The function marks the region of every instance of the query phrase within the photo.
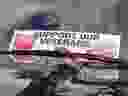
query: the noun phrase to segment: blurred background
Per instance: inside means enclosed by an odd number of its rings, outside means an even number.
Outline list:
[[[9,41],[8,39],[12,35],[8,35],[9,28],[10,29],[13,25],[14,24],[22,24],[25,22],[26,18],[32,15],[34,11],[41,10],[47,12],[56,12],[56,15],[61,17],[60,21],[62,25],[62,29],[66,30],[79,31],[84,31],[111,32],[122,32],[121,42],[120,55],[127,58],[128,56],[128,51],[127,40],[128,35],[127,30],[128,30],[126,24],[127,26],[126,20],[127,22],[127,15],[124,8],[125,8],[126,0],[122,0],[123,3],[120,2],[120,0],[8,0],[1,0],[0,3],[0,13],[1,11],[0,18],[1,16],[0,21],[1,21],[0,26],[0,50],[8,49],[8,45]],[[0,65],[1,63],[0,74],[1,77],[0,82],[0,94],[2,94],[2,96],[14,96],[16,88],[18,92],[20,90],[21,90],[25,81],[21,80],[17,81],[17,86],[15,83],[16,79],[12,77],[11,73],[8,71],[15,71],[15,68],[19,68],[19,66],[17,66],[7,57],[9,56],[4,56],[0,55]],[[44,60],[42,59],[41,63],[45,63],[45,58]],[[124,71],[119,73],[124,77],[124,75],[122,75]],[[48,67],[46,66],[43,68],[45,69]],[[35,66],[31,67],[35,69]],[[127,90],[127,87],[123,89]],[[57,62],[61,62],[61,60],[59,61]],[[55,62],[54,58],[53,61]]]

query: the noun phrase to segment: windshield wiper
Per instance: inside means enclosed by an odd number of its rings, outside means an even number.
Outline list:
[[[64,54],[61,53],[57,51],[53,51],[41,50],[16,50],[8,51],[2,50],[1,52],[0,50],[0,54],[3,55],[30,55],[41,56],[45,56],[58,57],[64,57]]]
[[[104,62],[104,65],[107,67],[109,64],[109,68],[114,68],[113,64],[114,65],[119,65],[115,67],[121,69],[128,69],[128,64],[127,66],[128,61],[127,59],[119,58],[118,59],[102,56],[104,57],[88,53],[86,54],[71,54],[64,52],[66,53],[55,50],[56,51],[43,50],[14,50],[10,51],[2,50],[0,52],[1,55],[14,55],[12,56],[21,55],[27,55],[42,56],[47,56],[52,57],[63,58],[67,57],[72,59],[76,57],[77,56],[83,56],[82,58],[84,57],[85,59],[92,60],[98,60]],[[85,64],[81,64],[85,66],[90,64],[87,63]],[[100,68],[103,66],[95,66]],[[104,69],[104,66],[103,67]]]

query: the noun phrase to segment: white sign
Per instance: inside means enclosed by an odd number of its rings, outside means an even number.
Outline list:
[[[114,56],[118,57],[119,56],[120,40],[120,33],[119,35],[109,34],[105,34],[101,32],[74,32],[60,31],[52,30],[54,31],[34,30],[14,30],[14,36],[13,34],[12,39],[9,45],[9,50],[11,51],[13,49],[20,50],[18,49],[31,50],[45,50],[43,49],[50,50],[54,50],[58,47],[71,48],[113,48],[114,51],[113,52]],[[18,43],[19,42],[21,43]]]

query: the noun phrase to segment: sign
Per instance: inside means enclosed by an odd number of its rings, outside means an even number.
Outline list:
[[[28,50],[45,50],[43,49],[50,50],[54,50],[57,48],[62,47],[67,49],[65,50],[80,52],[87,52],[86,49],[89,52],[93,52],[93,54],[100,54],[104,53],[107,56],[108,55],[114,56],[117,57],[119,56],[120,40],[120,34],[115,34],[117,35],[111,34],[105,34],[101,32],[70,32],[60,31],[52,30],[54,31],[38,30],[14,30],[14,34],[15,33],[9,45],[9,50],[15,49],[16,50],[21,50],[19,49]],[[31,62],[33,61],[32,58],[38,57],[36,56],[30,56],[25,58],[29,58]],[[70,61],[69,58],[64,58],[64,60]],[[80,59],[76,58],[79,60],[85,61],[85,59],[81,58],[82,59],[78,58]],[[11,58],[15,56],[10,56]],[[17,57],[20,58],[24,58],[22,57]],[[91,51],[88,50],[90,50],[91,48]],[[110,53],[111,50],[111,55]],[[19,60],[18,58],[17,60]]]

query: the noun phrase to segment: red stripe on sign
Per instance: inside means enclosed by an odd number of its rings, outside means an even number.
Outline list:
[[[67,64],[87,64],[85,63],[92,64],[98,64],[96,63],[101,64],[105,64],[107,60],[108,61],[112,61],[112,52],[113,54],[112,49],[101,49],[87,48],[83,49],[85,48],[80,49],[80,48],[75,49],[77,48],[69,48],[64,50],[66,51],[64,52],[67,52],[67,54],[73,54],[77,53],[77,55],[72,57],[69,57],[65,56],[64,58],[64,62]],[[84,53],[85,54],[88,53],[89,55],[89,53],[93,55],[97,55],[95,56],[99,59],[98,60],[94,58],[95,59],[88,59],[92,57],[90,57],[84,56]],[[82,53],[83,56],[80,56]]]
[[[16,50],[21,49],[23,50],[26,49],[24,50],[28,49],[32,50],[32,35],[26,34],[16,34]],[[21,63],[19,64],[26,63],[24,64],[31,63],[32,63],[32,55],[16,55],[15,59],[16,57],[16,63]],[[25,54],[27,53],[22,53]]]
[[[16,37],[16,49],[32,49],[32,35],[21,34],[17,34]]]

